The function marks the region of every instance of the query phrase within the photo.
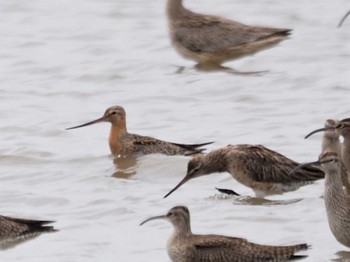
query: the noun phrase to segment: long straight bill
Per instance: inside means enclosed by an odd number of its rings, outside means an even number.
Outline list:
[[[87,123],[80,125],[68,128],[65,129],[68,130],[69,130],[78,128],[87,126],[102,122],[106,121],[105,120],[105,117],[102,117],[100,118]]]

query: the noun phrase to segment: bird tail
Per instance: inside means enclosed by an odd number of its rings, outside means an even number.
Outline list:
[[[193,144],[184,144],[172,143],[172,144],[180,147],[187,150],[188,152],[184,155],[188,156],[190,156],[192,155],[201,153],[207,149],[205,148],[199,148],[211,144],[215,142],[205,142],[207,143]]]

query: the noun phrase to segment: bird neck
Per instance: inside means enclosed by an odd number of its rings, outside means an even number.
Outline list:
[[[172,19],[177,18],[184,14],[187,10],[183,7],[182,0],[168,0],[167,5],[167,13],[169,18]]]
[[[124,122],[120,123],[112,123],[112,124],[109,136],[109,145],[112,152],[112,153],[116,153],[114,152],[119,150],[115,149],[118,147],[119,138],[124,135],[127,134],[127,130],[126,123]]]
[[[350,139],[344,139],[344,141],[341,147],[341,155],[342,161],[347,170],[350,171]]]
[[[182,238],[187,237],[187,236],[192,234],[191,229],[190,221],[180,221],[179,223],[173,224],[174,226],[174,230],[173,237],[180,238]]]
[[[333,170],[330,172],[327,171],[325,177],[325,182],[324,199],[326,207],[327,212],[329,219],[335,216],[338,217],[337,213],[343,213],[344,207],[348,206],[350,199],[348,194],[343,187],[342,177],[340,166],[338,170]]]
[[[203,170],[205,170],[207,174],[213,173],[216,172],[223,172],[227,171],[227,162],[226,155],[224,151],[220,149],[219,149],[211,152],[206,155],[205,156],[205,160],[203,164]]]
[[[336,194],[340,194],[343,190],[343,185],[341,173],[341,169],[340,162],[338,168],[329,170],[326,172],[325,173],[325,186],[326,192],[333,192],[336,196]]]
[[[340,154],[341,146],[340,142],[339,137],[338,137],[331,135],[324,135],[322,141],[322,152],[328,151],[332,152],[336,152],[339,156]]]
[[[344,137],[344,140],[342,144],[342,151],[345,153],[350,153],[350,137]]]

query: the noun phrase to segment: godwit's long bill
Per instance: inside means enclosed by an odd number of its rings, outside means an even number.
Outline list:
[[[193,155],[198,154],[204,151],[202,147],[210,144],[214,142],[210,142],[195,144],[182,144],[164,141],[151,137],[128,133],[126,123],[126,114],[124,108],[120,106],[112,106],[106,110],[103,116],[97,119],[83,124],[66,129],[69,130],[79,128],[103,122],[107,122],[111,123],[111,128],[109,138],[109,145],[112,154],[117,157],[125,157],[137,154],[153,154],[178,155]]]

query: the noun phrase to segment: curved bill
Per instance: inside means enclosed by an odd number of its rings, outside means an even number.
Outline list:
[[[341,20],[338,25],[338,27],[341,27],[343,23],[350,14],[350,11],[348,11]]]
[[[166,217],[166,215],[159,215],[161,216],[157,216],[149,218],[140,223],[140,227],[141,226],[146,223],[152,220],[161,219],[165,219]]]
[[[320,161],[313,161],[315,162],[310,162],[302,164],[301,164],[296,167],[291,171],[290,171],[289,175],[293,174],[296,170],[301,169],[301,168],[315,165],[320,165]]]
[[[313,135],[313,134],[324,131],[330,130],[334,130],[337,128],[333,127],[326,127],[318,129],[317,129],[311,132],[304,137],[306,139]]]
[[[190,180],[189,176],[187,175],[186,175],[183,180],[168,193],[162,198],[166,198],[180,187],[188,181]]]
[[[105,122],[106,121],[105,117],[100,117],[102,118],[99,118],[90,122],[80,125],[68,128],[65,129],[68,130],[69,130],[78,128],[87,126],[102,122]]]

